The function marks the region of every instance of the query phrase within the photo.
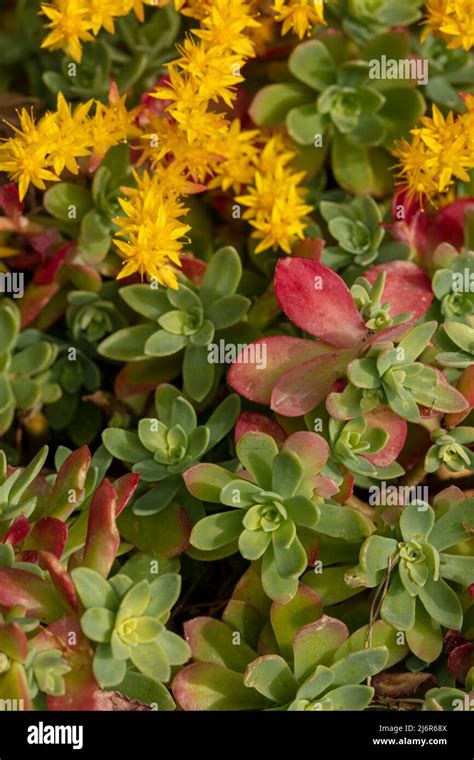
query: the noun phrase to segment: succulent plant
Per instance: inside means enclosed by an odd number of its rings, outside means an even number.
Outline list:
[[[467,587],[471,582],[474,571],[474,558],[445,552],[470,536],[474,522],[472,512],[473,500],[460,501],[436,520],[435,511],[426,502],[416,501],[404,507],[400,517],[399,536],[395,538],[378,535],[369,536],[361,548],[359,565],[346,573],[346,581],[350,586],[375,588],[383,581],[385,590],[380,611],[383,620],[398,630],[408,631],[426,626],[426,616],[436,622],[431,627],[431,636],[441,637],[439,625],[454,629],[461,629],[463,612],[458,596],[448,581]]]
[[[379,170],[385,161],[382,146],[390,148],[395,136],[410,129],[424,110],[424,101],[420,93],[403,79],[396,84],[371,78],[371,69],[367,60],[350,60],[349,49],[343,37],[327,37],[300,43],[292,52],[288,60],[289,75],[284,83],[268,85],[258,92],[251,106],[252,117],[257,124],[268,127],[284,121],[290,136],[301,146],[313,145],[313,160],[319,169],[330,143],[332,172],[343,189],[360,195],[374,188],[373,162],[378,155]],[[383,171],[379,171],[378,182],[384,183]],[[381,52],[387,52],[382,43]],[[350,155],[350,172],[347,166]]]
[[[113,300],[118,288],[115,283],[106,283],[99,293],[87,291],[73,291],[68,296],[69,306],[66,313],[67,323],[75,340],[84,340],[89,343],[96,344],[110,334],[126,326],[126,320],[116,307]]]
[[[433,430],[431,434],[431,440],[433,444],[428,451],[425,458],[425,467],[428,472],[435,472],[443,464],[450,472],[459,472],[463,470],[474,470],[474,452],[469,449],[468,445],[474,445],[474,427],[460,426],[447,431],[442,429]]]
[[[25,663],[26,673],[28,681],[28,686],[31,699],[35,698],[39,692],[54,696],[62,696],[65,692],[64,676],[71,671],[71,668],[66,662],[60,650],[56,650],[52,649],[41,652],[37,652],[33,649],[30,653]]]
[[[184,631],[192,652],[193,664],[186,666],[173,680],[172,688],[174,697],[183,710],[193,710],[344,709],[362,709],[373,699],[374,689],[365,685],[358,688],[359,674],[366,673],[360,679],[366,678],[385,665],[391,666],[405,657],[407,648],[396,644],[396,633],[382,621],[377,621],[372,630],[372,647],[364,647],[367,626],[350,634],[343,622],[323,614],[320,598],[307,586],[300,583],[293,600],[283,605],[275,601],[269,606],[256,571],[251,567],[239,581],[220,621],[207,617],[197,617],[184,624]],[[345,683],[336,685],[338,672]]]
[[[436,329],[436,322],[428,322],[411,329],[396,346],[390,342],[375,343],[363,359],[357,359],[350,363],[347,371],[349,382],[342,393],[332,393],[328,398],[328,408],[331,414],[339,419],[351,419],[375,408],[381,404],[387,404],[399,416],[415,423],[421,419],[420,405],[427,408],[431,411],[449,413],[461,412],[468,406],[465,398],[443,378],[437,370],[416,360],[428,344]]]
[[[443,251],[435,251],[434,260],[441,260],[444,265],[435,272],[432,283],[434,294],[440,302],[440,311],[445,320],[465,323],[469,325],[473,321],[474,309],[474,253],[470,252],[459,255],[455,250],[445,246]]]
[[[352,473],[378,479],[397,477],[403,474],[403,468],[397,463],[393,461],[387,464],[381,464],[387,460],[383,453],[386,448],[391,436],[384,427],[378,427],[377,417],[371,422],[370,414],[365,417],[358,417],[347,422],[330,418],[329,423],[329,432],[331,443],[331,460],[345,467]],[[387,409],[384,416],[378,418],[382,425],[386,420],[389,426],[392,422],[392,432],[396,418],[390,420],[390,414]],[[406,433],[405,429],[401,428],[398,433],[400,437],[398,448],[402,448]],[[397,449],[391,451],[389,458],[397,458]]]
[[[328,225],[329,234],[337,241],[337,246],[328,246],[324,248],[322,259],[324,263],[336,271],[351,265],[363,268],[379,259],[383,261],[406,258],[410,250],[405,244],[397,242],[382,243],[386,233],[382,225],[382,214],[375,201],[370,196],[360,196],[347,203],[338,203],[327,201],[320,201],[320,213]],[[385,284],[381,283],[381,293]]]
[[[329,5],[329,12],[334,14],[340,21],[347,34],[359,41],[371,41],[375,33],[385,32],[394,27],[408,25],[418,20],[421,14],[420,10],[421,0],[403,0],[395,5],[388,0],[338,0],[334,7]],[[390,36],[386,35],[390,44]]]
[[[89,639],[97,643],[93,663],[94,674],[102,687],[116,685],[122,682],[126,674],[127,662],[131,661],[138,671],[157,681],[168,681],[171,675],[171,666],[183,664],[189,657],[188,646],[180,637],[164,628],[170,612],[179,595],[180,587],[180,576],[171,573],[160,576],[151,583],[144,579],[136,584],[126,575],[120,574],[107,581],[98,573],[88,568],[76,568],[72,573],[72,578],[85,610],[81,617],[81,628]]]
[[[317,341],[285,335],[274,335],[257,341],[266,352],[266,367],[257,369],[256,362],[234,362],[228,373],[228,382],[240,394],[260,404],[270,404],[272,409],[282,415],[294,417],[309,412],[326,398],[337,380],[346,377],[348,365],[358,356],[365,354],[374,342],[393,340],[407,332],[414,322],[425,313],[433,299],[429,279],[413,262],[398,261],[376,266],[365,272],[365,279],[374,285],[382,272],[386,272],[383,293],[379,293],[380,279],[376,289],[377,302],[392,304],[387,321],[386,311],[383,322],[390,325],[376,331],[368,328],[357,306],[361,304],[360,291],[356,291],[356,302],[342,279],[325,265],[309,259],[294,257],[279,260],[275,272],[275,291],[277,299],[288,318],[306,334],[316,337]],[[409,322],[395,323],[400,314],[406,316],[406,308],[412,316]],[[403,306],[400,295],[403,291]]]
[[[262,561],[262,580],[264,591],[273,599],[290,600],[296,592],[299,578],[309,564],[303,536],[314,543],[316,531],[355,542],[373,530],[369,522],[357,511],[325,503],[325,499],[337,493],[338,488],[332,480],[319,474],[328,458],[329,450],[323,438],[317,434],[301,432],[286,438],[281,453],[273,439],[266,434],[248,433],[237,442],[237,455],[245,471],[239,476],[217,465],[201,464],[188,469],[184,476],[188,491],[197,498],[234,508],[229,511],[212,514],[198,521],[191,533],[191,545],[204,551],[226,548],[230,554],[238,549],[245,559]]]
[[[19,311],[15,303],[7,298],[0,303],[0,330],[2,335],[0,361],[1,366],[0,379],[0,433],[4,434],[11,426],[17,409],[22,414],[40,410],[43,404],[52,404],[61,397],[61,389],[52,376],[52,368],[57,356],[57,348],[50,340],[33,330],[20,331],[21,320]]]
[[[134,513],[140,515],[150,515],[162,510],[172,501],[183,484],[182,475],[225,437],[232,428],[240,411],[240,400],[235,394],[227,397],[214,411],[204,425],[198,425],[196,413],[191,403],[181,396],[177,388],[163,383],[155,392],[155,407],[158,418],[143,418],[139,421],[137,433],[111,427],[103,432],[103,442],[108,451],[117,458],[133,463],[132,471],[140,474],[143,482],[157,483],[134,503]]]
[[[472,366],[474,354],[474,328],[459,322],[446,321],[439,329],[436,334],[435,339],[436,346],[442,351],[436,355],[436,361],[444,367],[463,369]]]
[[[215,388],[223,361],[214,362],[209,347],[214,343],[225,342],[226,347],[232,348],[233,334],[229,329],[238,323],[246,313],[251,302],[236,292],[242,273],[241,260],[234,248],[226,247],[216,252],[209,262],[199,289],[194,288],[191,283],[180,285],[179,290],[158,290],[146,285],[130,285],[120,290],[121,296],[134,311],[152,321],[120,330],[104,340],[99,347],[99,353],[110,359],[137,361],[150,357],[156,357],[163,361],[168,357],[182,353],[183,390],[194,400],[201,401]]]
[[[58,350],[57,359],[52,370],[52,376],[62,390],[61,397],[54,403],[47,406],[45,413],[50,427],[56,431],[65,431],[73,444],[78,446],[91,443],[96,436],[103,421],[103,416],[99,408],[91,402],[83,399],[84,392],[90,393],[98,389],[101,383],[101,373],[94,359],[79,347],[82,343],[70,345],[69,341],[55,340]]]

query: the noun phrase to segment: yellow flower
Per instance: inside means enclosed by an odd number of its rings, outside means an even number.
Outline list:
[[[142,276],[146,275],[169,287],[177,288],[176,274],[171,264],[180,267],[180,255],[186,234],[190,228],[179,219],[188,212],[183,204],[172,195],[167,197],[163,192],[158,176],[151,177],[145,172],[141,178],[135,174],[137,188],[123,188],[126,198],[119,201],[126,216],[115,219],[115,223],[121,227],[120,236],[127,236],[127,240],[115,240],[116,246],[126,261],[118,278],[122,278],[137,272]]]
[[[199,96],[204,100],[211,100],[215,102],[221,98],[230,107],[235,97],[235,85],[243,81],[240,71],[243,61],[237,54],[225,54],[217,47],[210,47],[204,42],[195,42],[192,38],[187,38],[182,46],[178,45],[177,48],[183,56],[174,63],[183,69],[197,85]]]
[[[117,16],[122,15],[120,7],[117,9],[117,0],[87,0],[89,16],[92,26],[92,31],[94,35],[98,34],[101,28],[112,34],[115,32],[114,20]],[[124,10],[123,14],[129,12]]]
[[[457,117],[450,111],[446,119],[434,104],[431,117],[422,117],[421,126],[410,131],[413,136],[411,143],[403,139],[397,143],[393,153],[399,160],[399,174],[401,181],[412,194],[427,195],[433,202],[438,203],[437,195],[446,193],[457,179],[468,182],[470,178],[468,171],[474,167],[474,157],[471,132],[469,124],[472,119],[472,111]]]
[[[255,166],[258,155],[258,150],[255,144],[256,140],[260,134],[258,130],[241,130],[240,120],[236,119],[232,123],[225,137],[220,141],[219,150],[225,160],[218,162],[214,169],[215,175],[209,183],[208,188],[222,188],[225,192],[231,188],[235,193],[239,193],[243,186],[252,183],[255,173]]]
[[[49,170],[49,162],[46,156],[48,148],[39,146],[34,148],[16,139],[11,139],[0,148],[0,170],[8,172],[11,178],[19,184],[19,198],[23,201],[30,183],[40,189],[45,190],[45,181],[58,181],[58,177]]]
[[[88,42],[94,39],[90,31],[93,27],[89,13],[89,7],[85,0],[55,0],[54,4],[41,4],[41,11],[51,21],[46,26],[51,30],[43,42],[41,46],[55,50],[62,49],[75,61],[79,63],[82,58],[82,49],[81,42]]]
[[[260,27],[260,23],[253,17],[248,3],[244,0],[235,0],[229,5],[228,0],[214,0],[207,16],[203,18],[200,29],[195,30],[194,34],[210,46],[224,53],[231,52],[242,58],[252,57],[254,53],[254,43],[244,31],[248,29],[256,29]]]
[[[20,200],[24,199],[30,183],[41,189],[45,189],[45,181],[57,181],[58,177],[50,171],[50,161],[48,157],[54,132],[54,123],[49,113],[36,123],[33,115],[23,108],[19,114],[20,128],[7,123],[18,136],[7,139],[0,149],[0,169],[9,173],[11,179],[19,183],[19,190]]]
[[[323,12],[323,0],[275,0],[272,9],[277,14],[275,19],[279,22],[283,22],[281,32],[284,35],[293,30],[301,40],[311,32],[313,24],[325,24]]]
[[[107,106],[97,100],[95,115],[89,120],[90,140],[94,150],[90,168],[94,169],[110,148],[121,142],[125,141],[129,138],[140,136],[140,130],[135,126],[134,122],[139,111],[138,108],[128,112],[125,105],[126,96],[119,97],[113,85],[109,94],[109,105]]]
[[[258,160],[258,167],[252,185],[248,187],[247,193],[236,198],[238,202],[248,207],[243,216],[255,229],[251,236],[261,240],[254,253],[259,253],[269,248],[280,248],[289,254],[295,241],[303,238],[307,215],[312,211],[312,207],[304,202],[302,189],[299,185],[305,176],[305,172],[296,172],[286,165],[294,154],[287,151],[284,142],[278,135],[269,140]]]
[[[426,0],[426,22],[427,28],[422,37],[424,39],[431,32],[446,39],[449,48],[464,48],[467,52],[474,44],[474,18],[472,0]]]
[[[79,170],[76,158],[90,155],[91,138],[89,132],[87,115],[93,103],[92,99],[85,103],[77,106],[73,113],[70,105],[65,99],[61,91],[57,97],[57,111],[52,116],[55,129],[54,137],[51,141],[50,160],[55,172],[59,176],[66,167],[72,174],[77,174]]]

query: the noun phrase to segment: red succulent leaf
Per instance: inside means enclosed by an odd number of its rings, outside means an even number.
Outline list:
[[[338,494],[333,497],[335,501],[342,504],[348,500],[352,494],[355,482],[355,478],[354,475],[344,468],[343,473],[343,481],[339,488]]]
[[[116,513],[117,495],[109,480],[105,479],[96,491],[90,505],[87,534],[82,562],[83,566],[94,570],[106,578],[109,573],[116,556],[120,543],[120,536],[116,524]]]
[[[292,451],[298,456],[303,466],[306,475],[310,477],[318,474],[326,463],[329,456],[329,447],[324,438],[316,433],[305,431],[301,431],[293,434],[288,437],[283,446],[283,451]]]
[[[95,711],[153,711],[155,708],[149,705],[144,704],[135,699],[131,699],[117,691],[104,691],[98,690],[95,696]]]
[[[467,210],[474,210],[474,198],[463,198],[455,201],[439,209],[430,223],[427,244],[427,254],[433,252],[440,243],[447,242],[457,249],[461,249],[464,243],[464,224]]]
[[[287,437],[285,432],[281,426],[273,419],[259,412],[254,412],[246,411],[241,413],[236,423],[234,434],[234,440],[237,443],[243,435],[249,432],[257,432],[269,434],[278,443],[282,443]]]
[[[83,446],[72,452],[63,463],[60,468],[57,475],[49,502],[48,509],[49,514],[60,519],[65,520],[74,510],[83,493],[84,484],[88,470],[90,465],[91,455],[87,446]]]
[[[275,272],[275,292],[277,299],[288,318],[299,328],[337,348],[346,348],[362,342],[367,334],[365,324],[355,305],[351,293],[339,275],[322,263],[305,258],[289,257],[279,259]]]
[[[7,657],[14,660],[23,662],[27,658],[28,652],[28,640],[21,626],[16,623],[6,623],[0,622],[0,652],[4,653]]]
[[[45,285],[36,285],[30,282],[25,291],[24,296],[20,302],[20,309],[22,321],[22,328],[26,327],[35,320],[44,308],[58,291],[60,286],[58,282]]]
[[[459,683],[464,684],[469,671],[474,665],[474,644],[468,642],[453,649],[448,658],[448,668],[450,672]]]
[[[73,711],[98,710],[98,700],[99,686],[94,676],[92,667],[93,657],[93,651],[87,639],[83,636],[78,618],[71,615],[62,618],[48,627],[48,631],[52,636],[52,642],[59,640],[63,642],[63,654],[72,671],[64,675],[65,691],[64,695],[56,697],[48,696],[47,701],[48,709],[54,711]]]
[[[39,285],[44,285],[51,284],[55,278],[65,259],[70,250],[73,248],[73,243],[69,242],[63,245],[50,256],[44,264],[37,268],[34,274],[33,279],[34,284]]]
[[[186,253],[181,258],[182,270],[185,276],[194,284],[198,286],[201,284],[204,274],[207,268],[207,263],[197,258],[191,253]]]
[[[374,454],[364,454],[363,456],[373,464],[379,467],[383,467],[388,465],[395,461],[404,447],[407,436],[408,426],[407,422],[394,413],[389,407],[381,406],[364,415],[366,421],[369,429],[374,428],[382,428],[388,434],[389,438],[386,444],[382,450]]]
[[[350,350],[328,352],[302,363],[286,372],[275,384],[271,395],[271,407],[273,411],[284,416],[293,417],[305,414],[320,404],[326,397],[337,380],[345,375],[349,363],[354,357],[354,353]]]
[[[118,517],[129,502],[133,495],[137,487],[140,480],[140,474],[128,473],[121,477],[114,482],[113,487],[117,498],[115,516]]]
[[[28,550],[24,551],[16,553],[16,561],[21,562],[37,565],[39,565],[39,555],[38,551],[34,550]]]
[[[21,569],[13,568],[0,568],[0,606],[9,609],[18,605],[25,608],[25,614],[47,622],[53,620],[59,616],[63,610],[62,605],[56,591],[49,583],[38,576]]]
[[[320,261],[324,249],[325,243],[324,239],[320,238],[305,237],[302,241],[299,241],[293,250],[292,255],[297,257],[308,258],[316,261]]]
[[[424,249],[430,222],[430,217],[428,213],[420,203],[416,196],[411,195],[408,190],[401,188],[395,193],[392,202],[392,217],[394,220],[392,223],[383,225],[384,228],[389,230],[393,237],[409,245],[417,251],[421,253]]]
[[[34,526],[25,545],[25,549],[42,550],[50,552],[60,559],[66,546],[68,531],[67,525],[63,521],[50,517],[43,517]]]
[[[20,516],[15,519],[9,528],[2,541],[2,543],[15,546],[23,542],[28,535],[31,527],[28,519],[24,516]]]
[[[78,600],[75,588],[69,573],[65,569],[55,554],[47,551],[41,551],[40,554],[41,563],[49,573],[56,589],[61,598],[67,607],[69,607],[75,612],[78,608]]]
[[[21,215],[23,211],[23,203],[19,199],[18,186],[13,183],[8,183],[0,187],[0,207],[5,213],[7,217],[14,219]]]
[[[331,347],[326,344],[304,339],[286,336],[272,336],[254,341],[250,346],[260,347],[255,349],[254,362],[239,361],[239,356],[229,369],[227,379],[231,387],[244,397],[261,404],[270,404],[272,397],[272,392],[276,384],[287,372],[309,360],[331,351]],[[256,360],[258,356],[265,362],[259,365]],[[244,357],[252,357],[248,349]]]
[[[169,382],[173,380],[181,373],[182,367],[182,357],[178,354],[168,357],[166,363],[160,358],[151,358],[125,364],[116,376],[114,386],[116,397],[120,399],[130,396],[152,392],[156,389],[159,384]]]

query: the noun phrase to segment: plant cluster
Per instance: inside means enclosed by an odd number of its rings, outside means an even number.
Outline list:
[[[0,263],[0,702],[26,710],[263,710],[294,711],[474,709],[474,79],[472,7],[468,0],[53,0],[6,0],[0,14]]]

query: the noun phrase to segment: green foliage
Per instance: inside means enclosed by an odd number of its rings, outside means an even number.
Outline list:
[[[236,341],[228,331],[243,318],[250,305],[249,299],[236,293],[242,273],[241,260],[235,249],[227,247],[216,252],[209,262],[199,289],[194,288],[191,283],[181,284],[178,290],[161,290],[145,285],[131,285],[121,289],[120,294],[130,308],[151,322],[120,330],[104,340],[98,348],[100,354],[108,358],[123,361],[137,361],[147,357],[156,357],[164,361],[170,356],[183,352],[183,390],[194,400],[201,401],[216,387],[222,362],[212,356],[212,344],[218,344],[222,340],[228,346]]]
[[[346,581],[350,586],[375,588],[383,583],[386,590],[381,608],[382,619],[397,630],[410,631],[422,624],[423,608],[429,616],[440,625],[457,630],[462,627],[463,611],[458,596],[448,581],[466,587],[472,580],[474,569],[474,557],[443,552],[469,536],[474,525],[474,518],[468,514],[474,502],[470,500],[456,505],[438,519],[433,509],[426,502],[414,502],[405,506],[401,514],[397,538],[390,538],[377,535],[370,536],[362,546],[358,566],[346,574]],[[433,633],[437,638],[441,637],[439,626]]]
[[[128,664],[132,663],[139,672],[155,681],[165,682],[170,679],[172,666],[185,663],[189,657],[189,646],[178,636],[164,627],[172,607],[178,598],[180,587],[180,577],[172,573],[165,574],[150,583],[146,579],[136,583],[125,574],[120,574],[107,581],[96,572],[87,568],[78,568],[72,572],[72,577],[82,604],[85,610],[81,617],[81,627],[86,636],[96,644],[93,666],[95,676],[102,687],[114,686],[122,682],[126,675]]]
[[[428,344],[436,329],[436,322],[427,322],[409,330],[396,347],[391,343],[375,343],[363,359],[354,360],[348,367],[348,377],[350,381],[342,393],[331,394],[333,415],[341,419],[349,419],[354,418],[382,404],[387,404],[397,414],[408,421],[417,422],[421,419],[419,405],[441,412],[456,412],[465,410],[467,403],[462,395],[442,379],[436,369],[416,360]],[[468,330],[467,326],[454,323],[455,327]]]
[[[48,338],[33,330],[20,331],[20,314],[15,302],[4,298],[0,306],[0,434],[4,434],[12,425],[16,411],[26,413],[40,409],[45,404],[52,404],[61,397],[61,388],[54,379],[52,368],[57,357],[57,348]]]
[[[228,396],[213,412],[205,425],[198,425],[196,413],[191,403],[184,398],[174,386],[162,383],[155,393],[156,418],[141,418],[137,433],[111,427],[105,430],[102,436],[105,447],[114,457],[133,463],[132,471],[140,474],[142,481],[160,484],[149,490],[134,503],[134,512],[138,515],[151,515],[166,508],[175,497],[183,484],[182,474],[195,464],[227,435],[234,425],[240,410],[240,401],[237,395]]]

